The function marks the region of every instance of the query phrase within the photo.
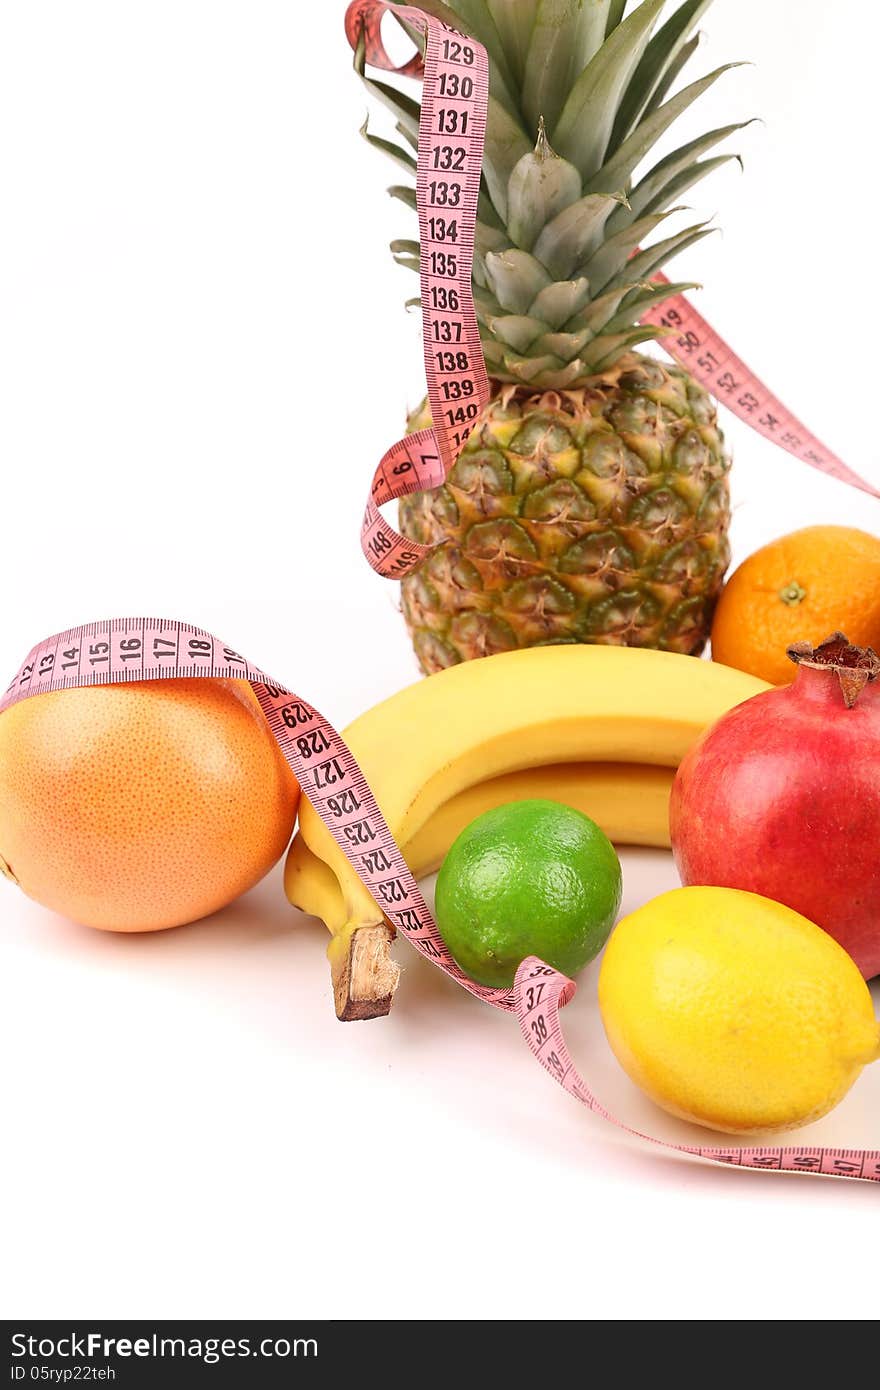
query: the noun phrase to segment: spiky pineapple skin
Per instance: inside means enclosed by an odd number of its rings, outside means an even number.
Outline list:
[[[593,643],[650,647],[698,655],[705,645],[729,557],[729,462],[712,397],[681,368],[632,352],[576,390],[538,392],[496,382],[494,394],[442,488],[402,499],[400,525],[406,537],[437,547],[402,584],[402,606],[419,664],[426,674],[458,662],[516,648],[551,643]],[[408,421],[411,430],[424,427],[430,418],[424,402]]]

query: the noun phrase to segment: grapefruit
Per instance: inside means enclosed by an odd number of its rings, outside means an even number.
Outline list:
[[[281,856],[293,832],[300,789],[268,728],[253,691],[245,681],[182,679],[81,688],[31,697],[0,715],[0,866],[34,900],[85,925],[116,931],[146,931],[175,927],[214,912],[254,885]]]

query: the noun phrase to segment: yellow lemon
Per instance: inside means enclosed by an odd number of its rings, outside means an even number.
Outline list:
[[[793,910],[752,893],[718,887],[687,887],[663,894],[619,922],[606,949],[599,978],[599,1002],[606,1034],[616,1057],[631,1079],[656,1103],[674,1115],[713,1129],[741,1133],[791,1129],[818,1119],[840,1102],[867,1063],[880,1057],[880,1031],[867,987],[852,959],[828,934]]]

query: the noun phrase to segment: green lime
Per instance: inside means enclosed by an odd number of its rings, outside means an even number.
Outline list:
[[[447,945],[463,971],[480,984],[503,987],[511,986],[519,963],[533,954],[570,976],[577,974],[602,948],[614,923],[620,905],[622,886],[621,869],[617,854],[603,831],[587,816],[569,806],[549,800],[526,800],[502,805],[479,816],[456,838],[442,865],[436,884],[436,921]]]

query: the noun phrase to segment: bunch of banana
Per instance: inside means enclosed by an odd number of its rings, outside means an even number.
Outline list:
[[[437,869],[455,837],[477,814],[510,800],[541,797],[564,801],[591,816],[616,843],[668,846],[667,806],[673,771],[698,735],[731,707],[769,687],[756,678],[712,662],[655,650],[606,646],[568,645],[523,649],[457,665],[423,679],[361,715],[343,732],[410,867],[417,877]],[[389,1010],[399,973],[388,952],[393,933],[382,912],[306,798],[302,800],[298,833],[291,847],[285,871],[285,889],[292,904],[324,921],[332,935],[328,951],[339,1018],[370,1018]]]

